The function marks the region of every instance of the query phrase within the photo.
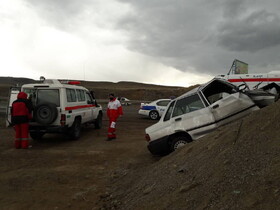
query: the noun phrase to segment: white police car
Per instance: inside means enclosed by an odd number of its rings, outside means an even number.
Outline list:
[[[141,106],[139,111],[137,112],[141,115],[147,116],[151,118],[149,119],[155,120],[159,119],[161,117],[170,101],[172,100],[170,99],[159,99],[149,103],[141,103]]]

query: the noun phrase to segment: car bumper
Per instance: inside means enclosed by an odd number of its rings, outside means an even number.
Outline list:
[[[30,126],[29,129],[29,131],[33,132],[37,132],[52,133],[64,133],[68,131],[68,126]]]
[[[147,147],[150,152],[154,155],[165,155],[169,153],[170,153],[169,140],[168,142],[169,137],[168,139],[169,136],[166,136],[156,140],[150,141]]]
[[[150,116],[149,115],[150,110],[144,110],[140,109],[138,112],[138,114],[146,116]]]

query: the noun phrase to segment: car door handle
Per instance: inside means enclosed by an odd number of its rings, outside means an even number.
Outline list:
[[[176,118],[175,121],[181,121],[183,119],[181,118]]]
[[[217,104],[212,107],[214,109],[215,109],[219,107],[219,104]]]

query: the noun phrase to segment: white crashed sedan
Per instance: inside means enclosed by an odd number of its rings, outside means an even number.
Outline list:
[[[137,112],[141,115],[147,116],[148,117],[153,120],[156,120],[160,118],[164,112],[167,106],[171,100],[172,99],[159,99],[149,103],[141,103],[141,106],[139,111]]]
[[[234,85],[224,80],[218,79],[214,79],[209,82],[178,97],[170,102],[166,110],[160,120],[155,124],[145,129],[148,148],[151,153],[155,155],[162,155],[167,154],[188,143],[201,137],[214,130],[218,127],[238,119],[247,115],[253,111],[260,109],[246,94],[241,91]]]

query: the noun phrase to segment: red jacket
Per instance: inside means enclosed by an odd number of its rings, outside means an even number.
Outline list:
[[[18,124],[27,123],[32,116],[31,114],[32,110],[32,106],[31,102],[27,99],[27,94],[23,92],[20,92],[17,97],[17,100],[14,101],[12,105],[11,114],[12,125],[13,124]]]
[[[123,111],[120,101],[115,98],[116,99],[112,100],[108,103],[107,112],[107,116],[111,119],[116,119],[121,115],[123,115]]]

